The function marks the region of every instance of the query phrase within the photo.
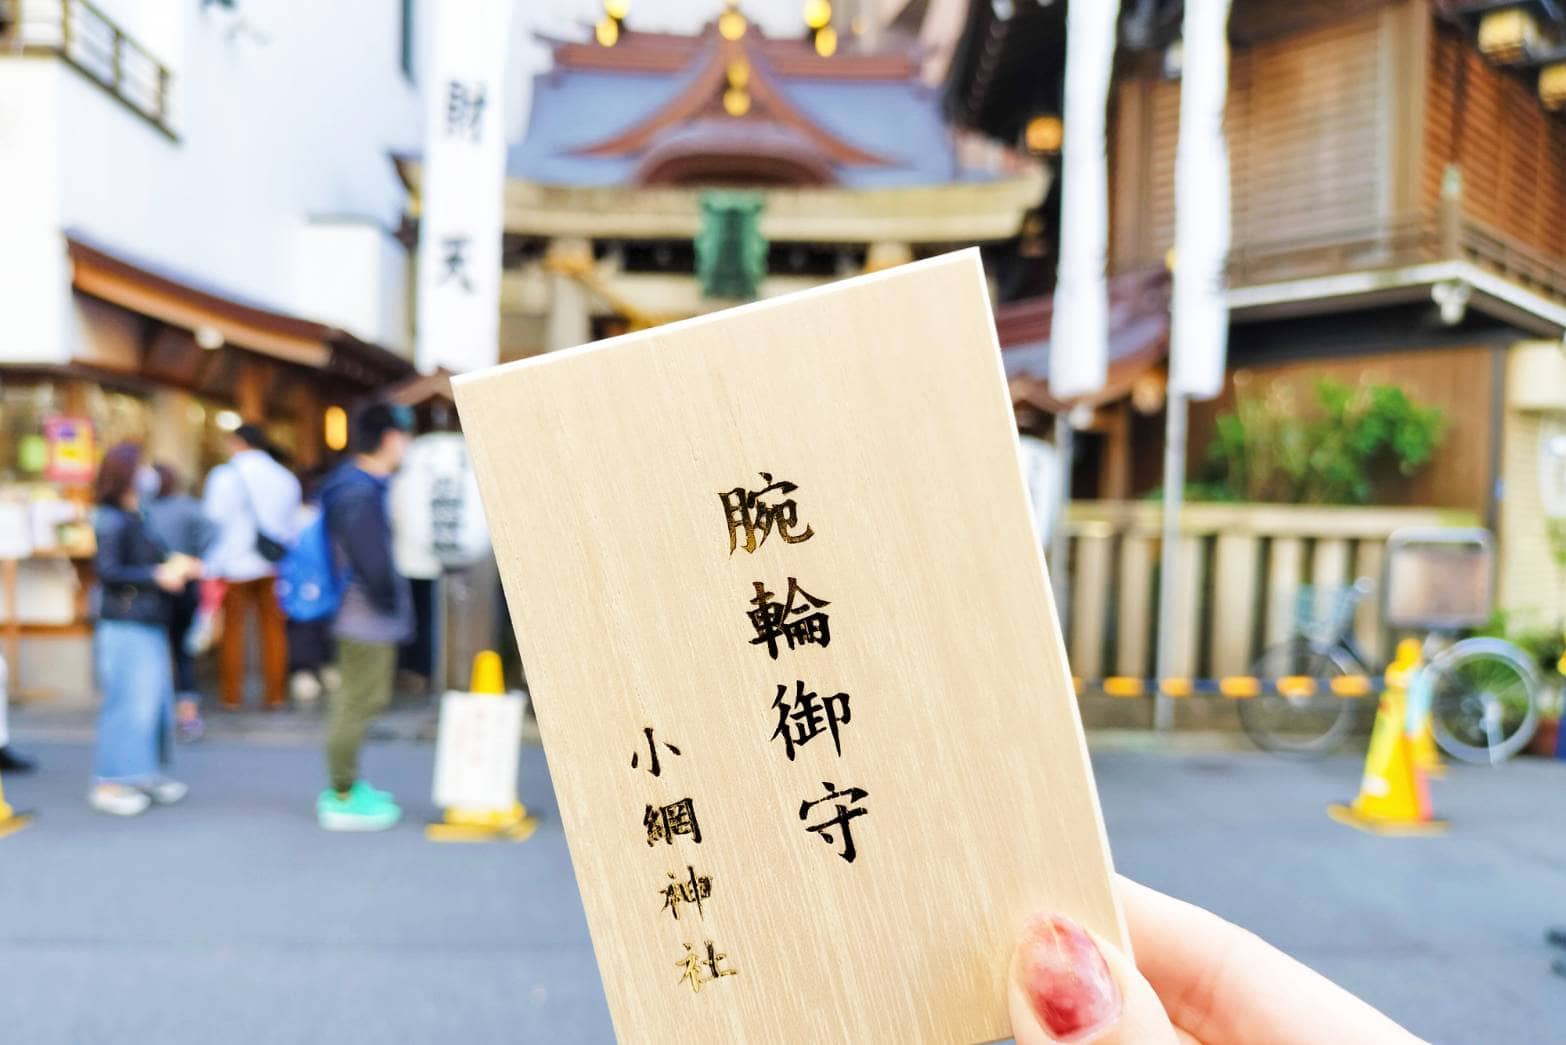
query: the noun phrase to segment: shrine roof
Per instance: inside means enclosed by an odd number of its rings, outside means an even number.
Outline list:
[[[803,41],[761,38],[753,29],[738,42],[725,41],[714,30],[695,37],[627,33],[613,49],[574,43],[554,43],[554,68],[536,77],[527,135],[508,152],[509,176],[542,184],[596,187],[697,180],[705,158],[721,173],[724,158],[750,157],[758,176],[773,159],[770,148],[788,151],[777,180],[858,188],[910,187],[990,177],[961,168],[951,134],[942,119],[938,91],[921,83],[911,53],[817,57]],[[749,111],[739,117],[726,114],[721,103],[734,62],[747,66]],[[681,148],[694,151],[668,164],[657,162],[661,153]]]
[[[1166,270],[1159,268],[1120,273],[1108,280],[1107,378],[1104,389],[1089,398],[1095,402],[1110,402],[1126,396],[1137,378],[1163,362],[1168,353],[1170,276]],[[1054,296],[1050,294],[998,306],[995,311],[998,339],[1002,347],[1003,363],[1014,403],[1024,403],[1050,413],[1062,407],[1049,386],[1049,359],[1054,347],[1052,340]]]

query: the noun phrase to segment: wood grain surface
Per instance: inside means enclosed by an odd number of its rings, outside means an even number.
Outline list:
[[[1009,1037],[1004,996],[1008,961],[1021,920],[1033,910],[1062,910],[1115,941],[1126,937],[1110,884],[1110,861],[1054,608],[1028,515],[1010,410],[978,253],[971,250],[458,378],[455,385],[616,1031],[635,1042],[978,1042]],[[731,552],[728,491],[760,489],[790,483],[759,498],[794,524],[770,529],[751,552],[741,525]],[[766,606],[786,602],[791,577],[815,602],[798,597],[772,657]],[[756,582],[775,597],[756,606]]]

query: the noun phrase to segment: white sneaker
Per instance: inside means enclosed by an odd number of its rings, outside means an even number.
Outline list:
[[[88,802],[93,809],[106,814],[125,817],[135,816],[144,812],[153,801],[148,795],[137,789],[118,784],[106,783],[96,785],[89,791]]]
[[[188,794],[188,787],[183,783],[169,778],[163,777],[140,789],[144,795],[157,805],[172,805],[182,800]]]
[[[322,684],[312,673],[305,671],[297,671],[292,676],[290,682],[291,695],[296,702],[303,703],[312,703],[320,697],[322,692]]]

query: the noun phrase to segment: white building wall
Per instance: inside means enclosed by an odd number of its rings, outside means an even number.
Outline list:
[[[294,272],[312,215],[345,215],[389,231],[397,226],[406,198],[389,158],[394,151],[418,151],[422,122],[417,90],[400,69],[400,5],[392,0],[270,0],[225,7],[188,0],[105,0],[99,7],[172,70],[171,120],[179,140],[173,141],[97,85],[55,59],[0,56],[0,313],[6,314],[0,361],[62,360],[68,281],[61,233],[72,231],[109,250],[256,304],[341,325],[365,339],[405,348],[401,328],[405,284],[382,236],[376,246],[338,259],[348,265],[367,259],[373,270],[344,282],[369,296],[363,301],[336,300],[331,315],[321,315],[322,294]]]
[[[301,225],[295,232],[293,271],[294,297],[306,315],[345,329],[383,346],[405,351],[408,347],[408,316],[405,305],[411,259],[400,243],[377,224],[364,221],[319,220]]]
[[[190,10],[206,5],[200,0],[188,3],[183,0],[93,0],[94,6],[133,40],[157,56],[166,65],[177,68],[181,65],[186,26]],[[24,6],[38,6],[40,0],[23,0]],[[41,0],[54,6],[59,0]]]
[[[62,148],[58,112],[60,71],[56,62],[0,61],[0,360],[45,364],[61,363],[66,328],[68,264],[56,223],[60,208],[59,158]]]

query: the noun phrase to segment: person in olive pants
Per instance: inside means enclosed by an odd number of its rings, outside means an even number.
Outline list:
[[[349,793],[360,778],[359,753],[370,726],[388,704],[395,672],[398,648],[395,644],[356,641],[351,639],[340,639],[337,664],[344,680],[339,690],[330,700],[327,721],[327,755],[329,780],[334,792]]]
[[[399,646],[413,634],[414,616],[409,582],[395,571],[387,500],[388,480],[400,465],[409,440],[412,418],[407,408],[378,403],[364,408],[353,421],[353,458],[336,468],[322,488],[321,501],[334,560],[346,582],[334,622],[341,686],[329,699],[326,748],[330,786],[317,797],[317,821],[328,830],[382,830],[395,824],[402,813],[390,794],[372,787],[360,774],[359,752],[371,723],[389,702]]]

